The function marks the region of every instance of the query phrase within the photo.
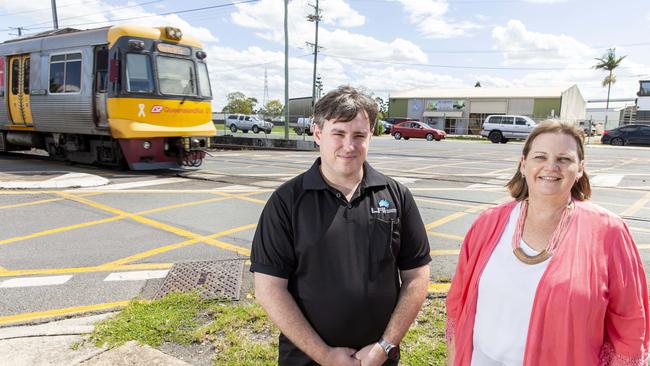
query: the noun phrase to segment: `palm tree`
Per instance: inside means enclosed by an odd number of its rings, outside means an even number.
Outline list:
[[[616,77],[613,73],[613,70],[618,67],[621,62],[626,56],[622,56],[617,59],[615,52],[615,48],[610,48],[603,56],[599,58],[594,58],[599,62],[593,67],[596,69],[600,69],[605,70],[609,72],[608,76],[602,81],[602,87],[608,86],[608,91],[607,98],[606,109],[608,109],[610,96],[611,85],[616,82]]]

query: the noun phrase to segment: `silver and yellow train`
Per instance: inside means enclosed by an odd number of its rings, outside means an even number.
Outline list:
[[[198,166],[205,156],[210,137],[217,133],[211,118],[211,88],[202,44],[194,38],[182,35],[179,29],[171,27],[152,28],[133,26],[114,26],[83,31],[64,29],[0,43],[0,152],[38,148],[46,150],[51,156],[81,163],[115,165],[126,163],[133,170],[170,168],[182,165]]]

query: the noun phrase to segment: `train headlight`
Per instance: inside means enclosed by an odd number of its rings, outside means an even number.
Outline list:
[[[147,141],[144,141],[143,143],[143,147],[145,150],[149,150],[152,147],[151,142]]]

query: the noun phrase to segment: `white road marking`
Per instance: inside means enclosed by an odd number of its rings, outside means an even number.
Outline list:
[[[409,184],[413,183],[419,180],[420,179],[415,178],[401,177],[396,176],[392,176],[392,178],[398,182],[406,185]]]
[[[611,174],[599,174],[589,178],[591,185],[599,187],[616,187],[621,181],[625,175]]]
[[[17,278],[6,280],[0,283],[0,288],[6,288],[29,287],[40,286],[59,285],[64,284],[73,277],[70,275],[63,275],[61,276],[33,277]]]
[[[151,279],[160,278],[164,278],[170,270],[152,270],[150,271],[139,271],[119,272],[115,272],[108,275],[103,281],[134,281]]]
[[[123,190],[142,187],[153,186],[175,183],[187,181],[189,179],[183,178],[177,178],[164,178],[149,180],[124,183],[115,184],[100,188],[95,190],[107,191],[118,190]],[[83,191],[81,190],[75,190],[78,191]]]

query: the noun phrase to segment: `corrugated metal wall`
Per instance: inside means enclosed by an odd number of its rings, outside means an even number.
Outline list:
[[[36,130],[40,131],[91,134],[97,133],[93,117],[93,104],[92,97],[80,95],[48,95],[44,96],[31,96],[31,106],[33,119]]]

